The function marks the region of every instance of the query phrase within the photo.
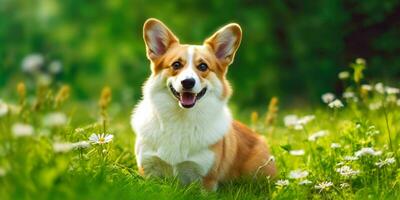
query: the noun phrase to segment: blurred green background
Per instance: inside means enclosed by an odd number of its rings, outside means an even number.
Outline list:
[[[148,17],[157,17],[170,27],[183,43],[195,43],[199,44],[219,27],[230,22],[237,22],[242,26],[244,33],[242,44],[228,74],[235,91],[233,98],[235,104],[251,107],[264,106],[271,96],[278,96],[284,105],[299,105],[318,101],[321,94],[328,91],[340,92],[342,86],[337,77],[337,73],[344,70],[350,70],[347,65],[358,57],[366,58],[368,64],[367,77],[392,82],[398,80],[400,72],[400,1],[396,0],[350,0],[346,1],[336,0],[307,1],[281,0],[264,1],[258,0],[233,1],[177,0],[173,1],[117,0],[100,1],[96,0],[0,0],[0,93],[2,98],[8,99],[13,91],[4,88],[15,88],[17,81],[34,82],[36,74],[23,73],[21,67],[24,57],[35,53],[43,55],[45,64],[49,66],[52,61],[59,61],[62,65],[62,71],[51,76],[54,84],[68,83],[73,87],[73,97],[83,100],[98,96],[103,85],[109,85],[113,90],[114,100],[133,105],[140,96],[142,83],[150,73],[149,63],[145,56],[145,49],[142,37],[142,25]]]

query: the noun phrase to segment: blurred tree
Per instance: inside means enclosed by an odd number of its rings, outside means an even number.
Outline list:
[[[110,85],[113,89],[116,99],[125,99],[127,103],[140,97],[140,86],[150,72],[145,54],[142,38],[142,24],[148,17],[155,17],[165,22],[181,39],[185,43],[200,43],[220,26],[231,21],[240,23],[244,31],[244,38],[234,63],[231,67],[229,74],[237,95],[233,95],[233,101],[239,105],[254,106],[264,105],[271,96],[280,96],[284,105],[313,101],[322,93],[337,88],[337,73],[347,68],[348,64],[357,57],[364,57],[368,62],[367,76],[388,81],[395,80],[400,76],[400,28],[400,2],[396,0],[379,1],[375,0],[356,1],[332,0],[312,1],[276,0],[267,1],[251,0],[240,1],[236,0],[227,2],[215,0],[207,1],[193,1],[185,0],[167,1],[123,0],[107,1],[77,0],[62,1],[50,0],[0,0],[0,87],[14,84],[21,79],[21,61],[27,55],[33,53],[42,53],[47,61],[55,59],[60,60],[64,66],[62,75],[56,77],[58,81],[71,83],[76,96],[83,99],[98,93],[103,85]],[[0,95],[6,95],[5,90]]]

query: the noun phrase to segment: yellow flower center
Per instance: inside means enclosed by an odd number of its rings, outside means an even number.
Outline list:
[[[99,139],[99,143],[104,143],[105,142],[105,138],[101,137]]]

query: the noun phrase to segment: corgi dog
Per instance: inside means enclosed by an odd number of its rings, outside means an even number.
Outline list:
[[[232,23],[225,26],[220,29],[200,45],[181,44],[176,36],[160,21],[156,19],[148,19],[144,24],[143,33],[148,59],[150,60],[151,74],[143,87],[143,98],[134,109],[131,120],[131,124],[136,135],[135,152],[139,173],[144,176],[165,177],[171,176],[176,177],[185,185],[199,180],[207,190],[216,190],[220,182],[246,175],[270,177],[275,176],[277,172],[273,158],[270,154],[264,138],[253,131],[238,121],[233,120],[232,115],[227,105],[231,92],[231,88],[226,78],[228,67],[233,62],[235,54],[241,42],[242,32],[241,28],[238,24]]]

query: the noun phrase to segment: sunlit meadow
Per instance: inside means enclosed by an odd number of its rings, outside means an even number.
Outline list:
[[[47,63],[39,53],[27,56],[22,62],[24,77],[14,90],[15,98],[4,97],[0,102],[0,199],[199,199],[391,199],[400,199],[400,172],[399,168],[400,114],[399,89],[380,83],[366,83],[363,73],[367,65],[365,60],[357,59],[344,71],[335,76],[346,86],[346,90],[340,95],[328,92],[321,95],[321,104],[310,108],[300,108],[293,110],[279,110],[279,98],[272,98],[264,110],[255,111],[249,114],[236,112],[234,116],[247,122],[255,130],[267,138],[271,150],[280,172],[276,179],[256,180],[250,177],[221,185],[217,192],[205,192],[198,183],[186,187],[180,186],[176,180],[145,180],[138,175],[134,154],[134,135],[129,124],[131,107],[122,107],[119,103],[112,100],[112,88],[99,84],[100,93],[89,101],[78,101],[74,99],[74,88],[65,83],[56,82],[57,73],[63,70],[62,63],[55,61]]]

